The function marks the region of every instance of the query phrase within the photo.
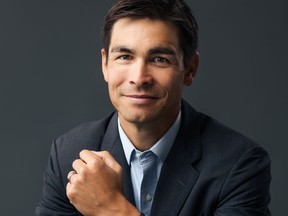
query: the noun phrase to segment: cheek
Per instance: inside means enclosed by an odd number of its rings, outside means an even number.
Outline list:
[[[174,73],[174,75],[172,74],[168,75],[167,73],[167,76],[163,76],[158,78],[159,82],[159,83],[161,86],[169,91],[174,92],[179,90],[177,89],[181,89],[183,85],[183,77],[179,75],[176,76]]]
[[[123,70],[122,71],[114,67],[109,67],[109,69],[107,71],[106,76],[107,80],[106,80],[109,86],[115,86],[120,85],[118,84],[124,82],[125,78],[125,74]]]
[[[174,78],[171,82],[169,88],[169,94],[171,99],[174,98],[173,100],[177,100],[177,102],[180,97],[181,99],[183,87],[183,78],[182,80],[180,76],[176,76],[178,77],[174,77]]]
[[[125,75],[124,77],[123,73],[116,73],[114,70],[113,73],[108,73],[107,80],[108,87],[110,95],[114,94],[118,94],[116,93],[118,92],[120,87],[125,83]]]

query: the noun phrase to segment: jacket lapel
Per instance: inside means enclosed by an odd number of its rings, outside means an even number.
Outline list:
[[[131,179],[130,168],[127,162],[122,145],[119,136],[117,120],[118,116],[115,112],[108,125],[106,132],[104,136],[102,145],[101,150],[109,151],[116,161],[121,165],[123,173],[123,193],[127,200],[134,205],[135,205],[133,188]]]
[[[157,187],[151,211],[151,215],[178,215],[186,199],[193,187],[198,177],[199,173],[193,166],[194,163],[199,160],[201,156],[200,135],[200,121],[199,114],[191,107],[184,102],[182,103],[182,119],[180,128],[174,144],[166,160],[163,165],[159,181]]]

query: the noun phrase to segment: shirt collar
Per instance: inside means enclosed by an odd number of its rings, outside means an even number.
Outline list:
[[[171,149],[179,129],[181,120],[181,111],[180,111],[174,123],[164,135],[164,136],[159,139],[150,149],[153,153],[157,155],[162,161],[163,162],[165,161]],[[136,149],[125,133],[121,126],[119,118],[118,119],[118,129],[121,141],[124,151],[126,159],[129,165],[130,165],[132,152]]]

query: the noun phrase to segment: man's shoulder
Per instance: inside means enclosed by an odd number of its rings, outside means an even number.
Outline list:
[[[185,108],[186,106],[186,112],[190,113],[188,122],[187,127],[189,125],[198,124],[194,129],[199,129],[200,142],[203,150],[219,152],[233,152],[237,153],[242,152],[242,153],[252,148],[262,148],[257,142],[231,127],[226,125],[212,117],[206,114],[197,111],[188,104],[186,103]],[[189,130],[187,134],[191,134]]]
[[[187,107],[186,112],[188,111],[191,115],[185,114],[191,118],[186,119],[186,127],[182,129],[186,132],[182,135],[182,140],[185,140],[185,154],[192,158],[199,161],[199,166],[201,166],[202,174],[205,173],[205,177],[209,176],[209,171],[214,170],[215,172],[211,173],[213,178],[215,173],[223,176],[227,175],[232,168],[236,166],[253,166],[259,164],[265,164],[262,166],[269,166],[270,160],[269,156],[266,150],[259,144],[257,142],[236,130],[207,115]]]
[[[89,149],[98,150],[99,146],[102,142],[102,140],[106,132],[106,130],[112,118],[115,114],[115,112],[114,112],[109,115],[99,120],[83,123],[70,130],[59,137],[55,140],[55,142],[58,147],[58,148],[62,148],[67,149],[69,146],[74,149],[82,149],[86,148]]]
[[[201,138],[202,151],[203,155],[207,158],[213,158],[213,168],[222,167],[222,171],[225,170],[223,163],[224,163],[228,171],[236,164],[241,164],[246,162],[244,161],[251,161],[248,163],[263,164],[268,165],[270,160],[269,156],[266,150],[256,141],[236,130],[228,126],[227,126],[215,119],[206,115],[202,114],[206,120],[205,127],[203,127]],[[208,166],[211,167],[211,160],[207,160]]]
[[[219,149],[223,148],[224,149],[228,148],[235,149],[241,149],[246,150],[250,148],[259,147],[260,147],[260,145],[252,139],[248,137],[242,133],[238,130],[236,130],[209,116],[204,114],[201,114],[203,119],[205,119],[204,122],[202,131],[202,138],[205,143],[210,143],[211,145],[215,145]]]

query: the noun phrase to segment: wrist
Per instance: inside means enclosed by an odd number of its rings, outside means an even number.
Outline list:
[[[133,205],[124,197],[122,193],[120,193],[115,196],[114,196],[113,200],[110,200],[109,205],[110,206],[106,206],[103,210],[103,207],[101,213],[98,211],[96,215],[98,216],[101,215],[105,216],[109,215],[114,216],[128,216],[126,215],[133,216],[145,216],[145,215],[138,211],[138,209]]]
[[[121,208],[121,210],[116,214],[114,215],[124,216],[128,216],[126,215],[133,216],[146,216],[143,213],[139,212],[137,208],[134,206],[127,200],[123,197]]]

